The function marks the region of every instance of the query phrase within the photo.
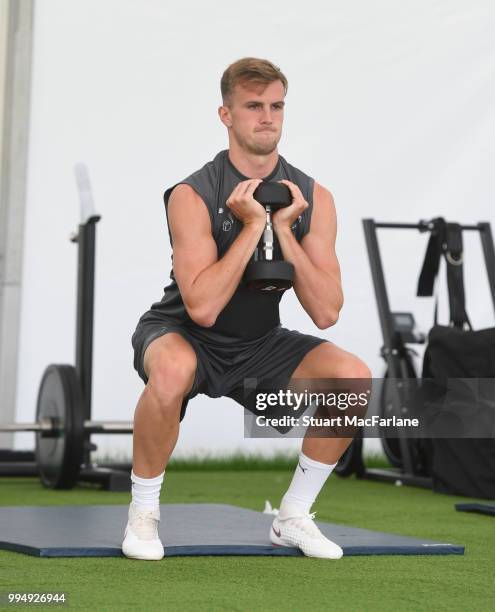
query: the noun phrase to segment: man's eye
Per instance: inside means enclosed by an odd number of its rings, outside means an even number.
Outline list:
[[[248,108],[251,109],[255,109],[260,108],[260,105],[256,104],[255,104],[248,105]],[[283,105],[273,105],[272,109],[273,108],[277,110],[279,110],[283,109]]]

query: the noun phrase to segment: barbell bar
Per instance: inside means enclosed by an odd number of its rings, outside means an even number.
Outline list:
[[[60,424],[53,418],[44,418],[37,422],[15,423],[0,423],[0,433],[15,432],[39,432],[42,437],[55,437],[65,430],[64,426]],[[97,421],[85,420],[83,423],[83,430],[88,433],[100,433],[117,434],[132,433],[133,429],[133,423],[129,421]]]

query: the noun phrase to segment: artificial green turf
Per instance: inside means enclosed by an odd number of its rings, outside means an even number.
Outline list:
[[[442,495],[426,490],[375,482],[339,478],[333,475],[313,508],[317,513],[317,519],[465,545],[465,556],[370,556],[348,557],[335,561],[304,558],[244,557],[224,557],[170,558],[154,563],[121,558],[38,558],[0,550],[0,591],[66,591],[70,608],[102,610],[327,610],[488,610],[494,608],[495,540],[495,521],[493,517],[455,512],[454,504],[467,498]],[[261,511],[266,498],[276,507],[291,478],[291,470],[182,471],[169,468],[160,499],[162,503],[207,502],[232,504]],[[0,483],[0,505],[128,504],[130,494],[107,492],[85,485],[70,491],[44,490],[36,479],[1,478]]]
[[[266,456],[255,454],[246,454],[240,451],[236,453],[230,453],[226,455],[191,455],[183,458],[172,456],[167,469],[190,471],[205,470],[209,471],[266,470],[292,470],[297,463],[298,452],[290,453],[282,451],[271,456]],[[367,468],[385,468],[390,466],[384,454],[376,452],[366,454],[365,459]],[[116,465],[115,457],[103,456],[92,460],[101,465]],[[119,458],[119,463],[128,465],[132,464],[132,459],[127,456]]]

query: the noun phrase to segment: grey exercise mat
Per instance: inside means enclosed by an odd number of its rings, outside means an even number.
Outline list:
[[[0,548],[43,557],[120,556],[124,530],[127,522],[128,506],[116,505],[80,506],[0,507]],[[243,508],[220,504],[171,504],[161,506],[160,536],[165,546],[165,556],[216,555],[253,555],[298,556],[302,554],[297,548],[273,547],[269,540],[269,530],[274,516]],[[317,522],[324,534],[343,548],[345,555],[411,555],[464,554],[464,547],[450,543],[444,543],[372,531],[340,525]]]
[[[491,505],[487,504],[473,503],[461,503],[454,505],[457,511],[471,512],[495,516],[495,504]]]

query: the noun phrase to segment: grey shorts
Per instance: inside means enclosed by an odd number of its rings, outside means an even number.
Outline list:
[[[188,400],[201,393],[213,398],[224,396],[231,398],[252,412],[251,404],[245,400],[244,380],[248,378],[260,380],[275,379],[288,382],[298,365],[309,351],[327,340],[277,326],[264,335],[253,340],[238,340],[226,345],[213,336],[208,338],[208,329],[197,330],[165,318],[158,312],[149,309],[140,319],[132,338],[132,344],[134,351],[134,368],[146,385],[148,380],[143,368],[143,360],[146,349],[153,340],[168,333],[174,332],[179,334],[190,343],[196,354],[197,364],[194,382],[189,394],[183,401],[180,419],[184,417]]]

